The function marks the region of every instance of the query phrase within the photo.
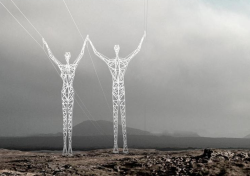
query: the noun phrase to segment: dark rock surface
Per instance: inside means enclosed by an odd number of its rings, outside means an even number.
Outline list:
[[[25,152],[12,150],[0,149],[0,176],[15,175],[25,175],[29,176],[38,175],[87,175],[139,175],[143,176],[156,175],[191,175],[195,176],[204,175],[229,175],[231,176],[250,175],[250,151],[246,150],[225,150],[213,149],[197,150],[175,151],[164,151],[136,149],[131,149],[129,154],[113,154],[111,149],[86,151],[82,152],[75,152],[73,157],[63,157],[60,152]]]

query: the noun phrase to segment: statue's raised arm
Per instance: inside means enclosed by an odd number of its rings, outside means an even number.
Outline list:
[[[128,61],[130,60],[140,51],[141,47],[142,44],[144,39],[146,36],[146,31],[144,31],[144,34],[139,44],[139,45],[135,51],[134,51],[125,58],[125,60],[129,60]]]
[[[51,60],[55,62],[58,66],[62,65],[61,62],[56,59],[48,46],[47,42],[43,39],[45,38],[41,39],[43,40],[43,45],[45,45],[47,49],[48,53],[49,56]]]
[[[83,57],[86,44],[86,43],[88,39],[88,34],[86,38],[85,38],[83,46],[81,51],[77,58],[74,62],[73,64],[79,65],[78,64],[79,62],[82,58]]]
[[[108,62],[110,59],[107,57],[98,52],[95,48],[93,44],[89,38],[88,39],[88,40],[93,50],[93,51],[95,54],[97,56],[105,62]]]

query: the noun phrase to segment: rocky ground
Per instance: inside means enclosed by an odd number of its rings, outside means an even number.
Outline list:
[[[113,154],[111,149],[75,152],[73,157],[64,157],[58,152],[25,152],[12,150],[0,149],[0,176],[11,175],[27,175],[31,176],[36,175],[84,175],[88,176],[99,175],[139,175],[143,176],[152,175],[214,175],[238,175],[250,175],[250,151],[246,150],[224,150],[212,149],[198,150],[176,151],[166,151],[135,149],[131,149],[129,154]]]

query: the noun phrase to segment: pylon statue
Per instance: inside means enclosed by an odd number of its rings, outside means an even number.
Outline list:
[[[55,58],[48,45],[44,39],[43,38],[43,43],[46,47],[50,58],[59,68],[61,72],[61,77],[63,81],[63,84],[61,92],[62,103],[63,123],[63,150],[62,154],[65,156],[71,156],[73,155],[72,146],[72,125],[73,115],[74,97],[74,93],[73,82],[75,75],[75,71],[80,61],[84,54],[84,51],[88,37],[88,35],[85,40],[81,51],[76,60],[71,65],[69,62],[71,56],[70,52],[66,52],[64,56],[65,56],[66,64],[63,64]],[[68,149],[67,146],[67,136],[68,138]]]
[[[125,58],[120,58],[119,53],[120,48],[119,45],[115,45],[114,48],[116,56],[112,59],[108,58],[97,51],[91,41],[88,39],[96,56],[97,56],[105,62],[108,66],[112,76],[113,84],[112,88],[113,110],[113,118],[114,138],[114,144],[113,153],[119,153],[118,146],[118,121],[119,107],[120,109],[121,119],[123,138],[123,153],[128,153],[127,137],[126,126],[126,114],[125,95],[125,91],[124,78],[125,72],[129,63],[134,56],[140,51],[142,43],[146,35],[145,31],[144,34],[137,49]]]

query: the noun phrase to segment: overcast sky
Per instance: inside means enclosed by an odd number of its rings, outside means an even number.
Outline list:
[[[243,137],[250,133],[250,1],[231,1],[191,0],[187,1],[173,0],[148,0],[148,27],[146,39],[139,54],[130,62],[125,77],[126,92],[127,126],[148,130],[152,132],[173,131],[191,131],[196,132],[202,136],[217,137]],[[61,93],[62,81],[43,51],[4,8],[0,4],[0,136],[11,136],[28,135],[40,133],[54,133],[62,130]],[[111,58],[115,56],[113,46],[119,43],[121,57],[125,57],[137,47],[143,34],[144,28],[144,0],[98,0],[71,1],[66,1],[84,38],[88,34],[98,51]],[[83,42],[67,11],[62,0],[25,0],[19,1],[13,0],[30,20],[45,39],[57,59],[65,64],[64,53],[70,51],[72,56],[71,63],[80,52]],[[107,120],[112,121],[112,116],[101,90],[90,58],[86,49],[85,53],[77,69],[74,84],[74,88],[95,120]],[[91,55],[110,107],[112,107],[112,99],[111,95],[112,79],[107,65],[90,51]],[[9,0],[1,1],[41,45],[42,39],[23,17]],[[74,112],[74,125],[88,119],[79,106],[75,103]]]

